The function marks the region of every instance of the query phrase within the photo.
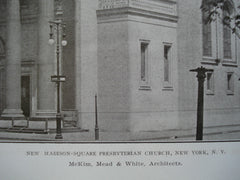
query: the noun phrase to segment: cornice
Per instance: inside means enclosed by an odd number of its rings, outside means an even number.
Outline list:
[[[137,16],[149,18],[163,20],[173,22],[177,22],[178,20],[178,16],[176,15],[172,15],[159,12],[151,11],[133,7],[123,7],[119,8],[109,9],[97,10],[97,14],[98,20],[104,21],[105,20],[114,19],[118,18],[127,17],[128,15],[132,15]]]

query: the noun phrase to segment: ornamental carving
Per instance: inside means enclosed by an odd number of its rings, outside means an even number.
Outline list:
[[[129,4],[128,0],[100,0],[99,3],[99,9],[110,9],[114,8],[127,7]]]
[[[63,14],[63,4],[62,0],[55,0],[54,2],[55,14],[56,18],[61,18]]]
[[[170,0],[99,0],[99,10],[110,9],[128,7],[137,8],[153,12],[161,13],[165,14],[177,16],[177,5],[176,1]]]

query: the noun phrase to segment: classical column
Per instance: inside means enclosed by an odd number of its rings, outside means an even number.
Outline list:
[[[48,43],[49,37],[50,28],[49,30],[49,21],[54,19],[54,0],[39,0],[39,48],[38,71],[38,87],[37,91],[38,97],[37,101],[38,101],[37,105],[38,105],[37,115],[44,116],[55,116],[56,111],[55,104],[55,83],[51,83],[51,75],[54,75],[54,67],[55,57],[54,46],[50,46]]]
[[[24,118],[21,108],[21,32],[20,11],[20,7],[19,0],[7,0],[7,32],[6,57],[7,61],[6,62],[6,108],[3,112],[2,114],[2,118]]]
[[[82,115],[80,114],[81,108],[81,48],[82,46],[81,41],[82,43],[81,32],[82,28],[81,21],[81,16],[82,18],[81,11],[82,1],[80,0],[75,0],[75,59],[74,57],[75,61],[75,88],[76,86],[75,93],[75,106],[78,112],[78,118],[77,125],[78,127],[82,127]]]

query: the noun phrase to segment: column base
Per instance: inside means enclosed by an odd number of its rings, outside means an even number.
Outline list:
[[[6,109],[2,112],[1,119],[6,120],[10,120],[14,119],[15,120],[25,120],[25,116],[23,115],[23,111],[20,109]]]
[[[0,127],[27,127],[28,125],[28,123],[21,109],[5,109],[2,114],[0,120],[1,118]]]
[[[56,110],[37,110],[35,114],[36,117],[50,117],[48,118],[56,117]]]

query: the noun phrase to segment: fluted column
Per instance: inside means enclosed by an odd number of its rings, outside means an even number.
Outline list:
[[[55,83],[51,82],[51,75],[54,75],[54,67],[55,57],[54,46],[50,46],[48,43],[49,37],[49,21],[54,19],[54,0],[39,0],[39,48],[38,71],[38,101],[38,108],[37,115],[49,116],[54,115],[55,115],[56,111],[55,104]]]
[[[6,117],[13,118],[11,117],[19,118],[23,118],[24,117],[21,109],[21,32],[20,11],[20,7],[19,0],[7,0],[7,34],[6,55],[7,55],[6,60],[7,58],[6,65],[6,109],[3,111],[2,116],[4,118],[8,118]]]

